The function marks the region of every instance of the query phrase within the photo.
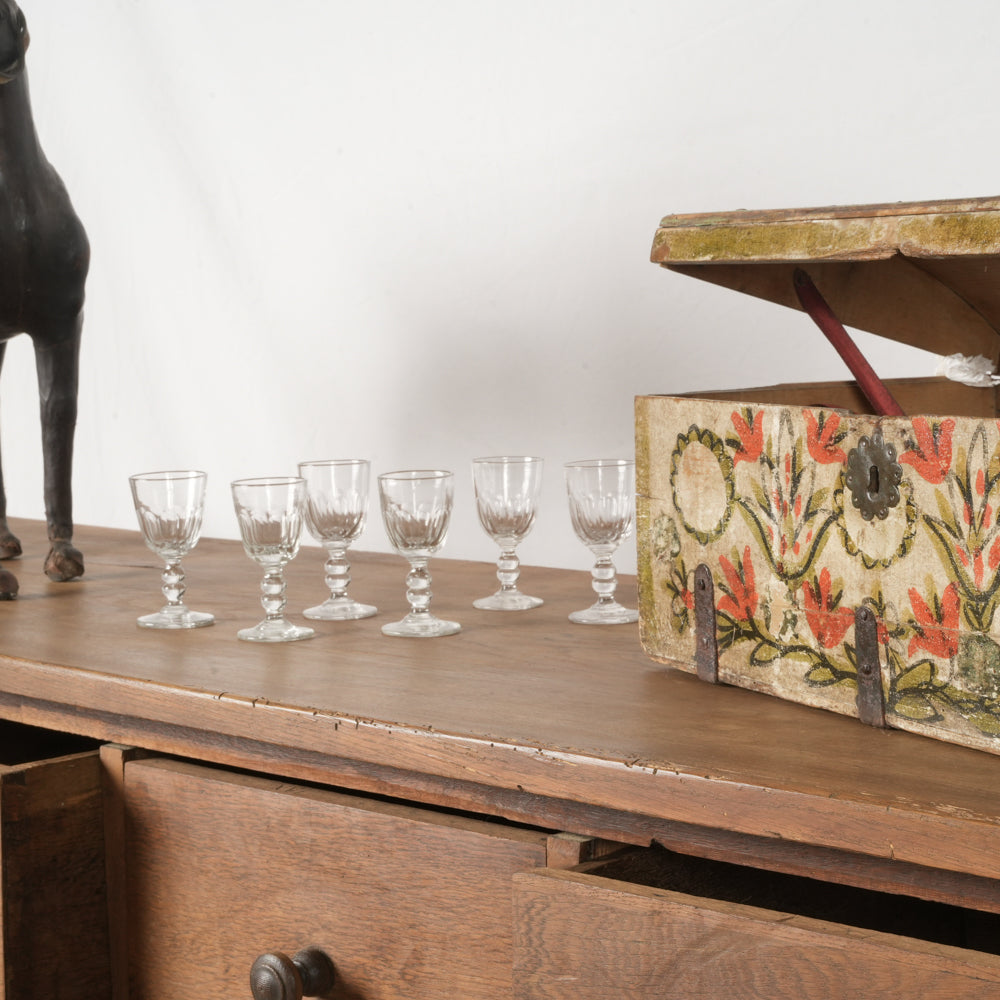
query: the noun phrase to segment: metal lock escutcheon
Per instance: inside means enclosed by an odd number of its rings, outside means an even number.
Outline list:
[[[885,442],[881,429],[876,429],[870,437],[862,436],[857,445],[848,455],[844,479],[846,487],[850,490],[853,506],[858,509],[864,520],[885,519],[890,509],[898,505],[900,498],[899,485],[902,479],[902,467],[896,460],[897,450],[891,443]]]

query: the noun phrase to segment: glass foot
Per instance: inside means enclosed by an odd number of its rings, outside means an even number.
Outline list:
[[[544,603],[542,599],[524,594],[516,589],[500,590],[488,597],[475,600],[472,605],[478,609],[501,611],[515,611],[526,610],[538,607]]]
[[[307,626],[296,625],[284,619],[265,619],[256,626],[238,631],[237,635],[240,640],[259,642],[284,642],[311,638],[316,634],[314,629]]]
[[[420,614],[410,613],[402,620],[384,625],[381,630],[386,636],[425,638],[445,636],[456,634],[461,630],[460,623],[440,619],[426,613]]]
[[[168,605],[158,612],[139,617],[137,623],[139,627],[154,629],[188,629],[208,626],[213,624],[215,619],[213,614],[192,611],[183,605],[172,607]]]
[[[377,607],[360,603],[349,598],[330,598],[323,603],[308,609],[303,612],[304,617],[313,620],[333,621],[338,620],[355,620],[370,617],[377,613]]]
[[[598,602],[584,610],[571,613],[568,617],[571,622],[582,624],[606,625],[634,623],[638,621],[639,615],[638,611],[634,609],[629,609],[615,602]]]

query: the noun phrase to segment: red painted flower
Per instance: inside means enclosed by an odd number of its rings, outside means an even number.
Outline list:
[[[935,594],[932,609],[915,588],[910,588],[909,596],[915,619],[916,633],[909,643],[908,654],[912,657],[917,650],[923,650],[934,656],[950,659],[958,653],[959,600],[957,583],[953,581],[945,590],[940,602]]]
[[[1000,536],[996,537],[989,551],[988,558],[989,566],[991,571],[996,571],[1000,564]]]
[[[739,436],[739,447],[734,456],[734,466],[741,461],[756,462],[760,457],[763,450],[763,411],[758,411],[753,417],[752,426],[744,416],[737,412],[731,413],[731,421]],[[750,411],[746,410],[746,415],[750,417]]]
[[[844,450],[838,446],[844,435],[837,434],[841,418],[838,413],[822,413],[818,419],[813,411],[807,409],[802,411],[807,425],[807,444],[810,456],[819,464],[843,464],[848,460]]]
[[[912,422],[916,440],[916,447],[903,453],[899,460],[912,466],[923,479],[934,485],[942,483],[952,465],[952,437],[956,421],[952,417],[932,424],[926,417],[915,417]]]
[[[726,557],[720,556],[719,561],[725,576],[727,585],[723,587],[724,595],[718,603],[718,611],[728,615],[736,621],[747,621],[752,620],[756,612],[758,600],[755,584],[755,575],[749,546],[745,547],[742,563],[738,559],[735,567]]]
[[[832,594],[832,586],[829,569],[823,568],[818,578],[811,582],[803,581],[803,600],[805,605],[807,621],[811,630],[822,647],[829,649],[841,644],[846,633],[854,621],[854,612],[849,608],[840,608],[839,604],[842,596],[842,590]]]

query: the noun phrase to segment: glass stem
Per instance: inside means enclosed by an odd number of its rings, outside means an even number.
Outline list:
[[[598,604],[607,605],[615,603],[614,595],[616,590],[616,571],[611,558],[614,549],[595,549],[594,553],[597,558],[592,569],[592,587],[598,597]]]
[[[286,586],[282,566],[266,571],[261,586],[261,603],[268,621],[281,621],[286,604],[285,592]]]
[[[183,603],[182,599],[186,590],[185,578],[180,561],[168,562],[161,576],[161,591],[169,608],[183,608]]]
[[[500,592],[513,592],[517,590],[517,583],[519,576],[519,560],[513,548],[509,550],[502,551],[497,563],[497,578],[500,584]]]
[[[349,562],[346,557],[347,546],[330,544],[327,547],[328,559],[325,565],[325,581],[330,591],[332,600],[344,600],[347,596],[348,587],[351,581]]]
[[[410,614],[425,616],[429,615],[429,607],[432,596],[431,587],[431,575],[427,567],[427,559],[412,559],[410,571],[406,577],[407,589],[407,598],[410,605]]]

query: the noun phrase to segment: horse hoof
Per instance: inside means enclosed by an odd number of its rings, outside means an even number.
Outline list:
[[[55,542],[45,562],[44,570],[46,577],[55,582],[66,582],[82,576],[84,572],[83,556],[70,542]]]
[[[19,586],[16,578],[13,574],[6,570],[0,570],[0,601],[11,601],[16,599]]]
[[[22,555],[21,541],[9,532],[0,536],[0,559],[15,559]]]

